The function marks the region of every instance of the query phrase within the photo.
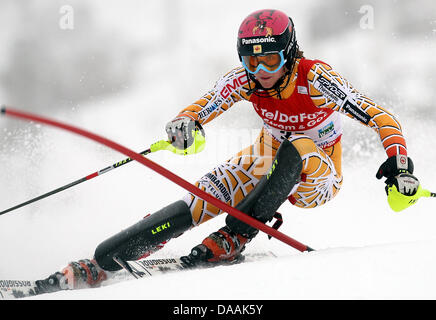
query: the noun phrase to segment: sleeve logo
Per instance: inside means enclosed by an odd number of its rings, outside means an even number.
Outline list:
[[[327,79],[320,75],[317,79],[314,84],[315,89],[316,89],[322,93],[330,100],[334,101],[337,104],[341,105],[344,101],[346,97],[346,95],[338,86]]]
[[[347,100],[342,108],[345,111],[351,115],[358,120],[367,125],[368,125],[369,122],[371,118],[370,116],[356,105]]]

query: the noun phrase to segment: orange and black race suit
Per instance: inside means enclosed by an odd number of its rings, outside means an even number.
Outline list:
[[[233,69],[217,81],[213,89],[198,100],[181,111],[178,116],[190,117],[204,125],[216,118],[239,101],[246,100],[251,102],[255,112],[263,119],[263,126],[255,142],[212,170],[196,182],[196,186],[234,207],[251,191],[270,167],[279,146],[284,139],[288,139],[296,148],[301,156],[303,163],[300,183],[294,187],[289,196],[291,203],[302,208],[312,208],[324,204],[336,195],[342,184],[341,160],[342,154],[341,144],[342,128],[340,115],[344,114],[375,130],[379,136],[388,156],[399,154],[407,155],[406,145],[399,122],[392,114],[358,91],[331,67],[320,60],[298,59],[293,70],[284,81],[286,85],[278,96],[272,89],[261,94],[250,93],[250,84],[245,71],[242,67]],[[192,194],[187,194],[184,200],[190,207],[194,226],[220,214],[219,209]]]

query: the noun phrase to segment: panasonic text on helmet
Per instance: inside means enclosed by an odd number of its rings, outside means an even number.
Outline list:
[[[242,44],[255,44],[269,42],[276,42],[276,41],[274,37],[261,37],[263,38],[258,38],[242,39]]]

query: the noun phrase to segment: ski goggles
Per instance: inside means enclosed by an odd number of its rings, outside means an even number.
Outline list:
[[[264,55],[258,56],[242,56],[242,63],[245,69],[251,74],[255,74],[261,70],[263,70],[269,73],[274,73],[278,71],[286,62],[283,55],[283,50],[278,53],[272,53]]]

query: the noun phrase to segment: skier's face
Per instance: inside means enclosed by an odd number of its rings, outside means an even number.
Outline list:
[[[262,69],[257,72],[254,76],[256,79],[261,85],[264,89],[272,88],[279,79],[285,74],[284,67],[281,67],[277,72],[273,73],[269,73],[263,70]]]

